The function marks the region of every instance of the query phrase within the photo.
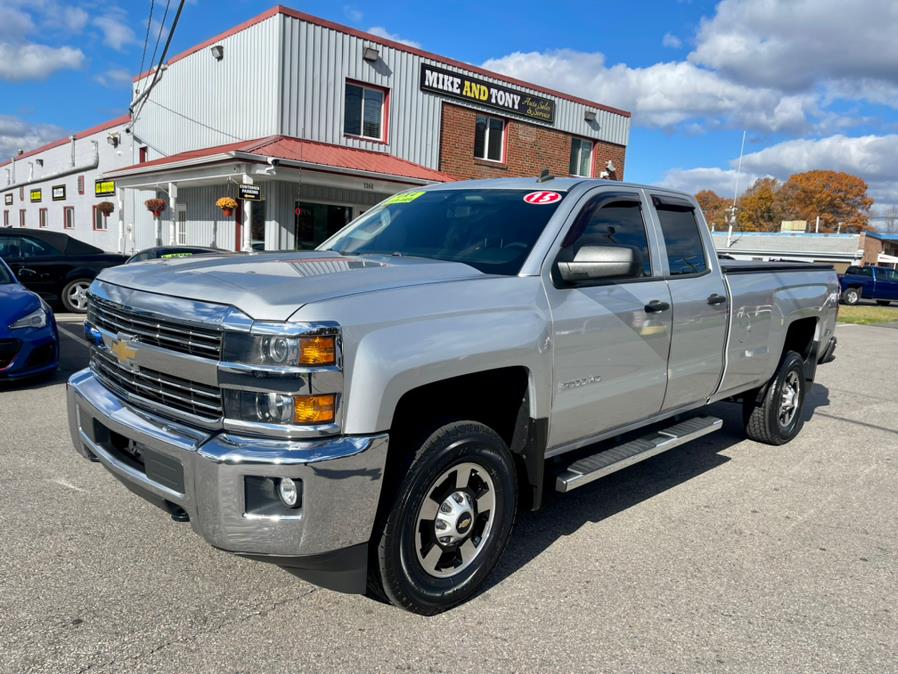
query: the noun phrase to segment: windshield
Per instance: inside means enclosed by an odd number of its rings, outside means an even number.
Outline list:
[[[465,263],[485,273],[507,275],[517,274],[548,221],[556,210],[563,197],[564,193],[515,190],[496,190],[460,189],[401,193],[387,200],[346,227],[320,246],[319,250],[331,250],[348,255],[380,254],[423,257]]]
[[[15,280],[7,266],[0,260],[0,285],[14,283]]]

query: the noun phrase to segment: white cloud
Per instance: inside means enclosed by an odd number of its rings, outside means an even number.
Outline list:
[[[130,71],[124,68],[111,68],[94,76],[95,81],[105,87],[116,88],[130,87],[132,83],[132,75]]]
[[[671,33],[666,33],[662,39],[662,46],[674,49],[678,49],[682,47],[683,43],[681,39],[677,36]]]
[[[30,43],[20,44],[0,43],[0,79],[16,81],[22,81],[32,79],[44,79],[56,71],[66,69],[80,69],[84,64],[85,56],[82,50],[64,46],[56,48],[43,45]]]
[[[694,194],[703,190],[710,190],[725,198],[731,199],[737,187],[737,171],[733,169],[725,169],[714,167],[706,168],[674,169],[667,172],[661,182],[662,186]],[[738,193],[744,192],[761,175],[744,171],[740,175],[738,181]]]
[[[379,26],[370,27],[367,32],[380,37],[407,45],[414,48],[421,48],[421,43],[411,40],[403,38],[396,34],[389,32],[386,28]]]
[[[134,31],[126,22],[127,18],[122,11],[113,10],[105,14],[93,19],[91,23],[102,31],[104,44],[117,51],[122,51],[129,45],[137,41]]]
[[[17,40],[34,29],[34,25],[30,16],[26,13],[14,7],[8,6],[2,6],[0,9],[0,39],[4,40],[9,39]]]
[[[622,64],[606,67],[604,54],[560,50],[548,52],[515,53],[483,63],[486,68],[634,112],[634,123],[645,126],[667,128],[697,122],[710,127],[735,126],[774,132],[803,132],[811,126],[811,119],[819,114],[814,97],[805,95],[785,96],[773,89],[749,87],[734,83],[711,71],[686,62],[665,62],[642,68],[632,68]]]
[[[44,124],[31,124],[17,117],[6,115],[0,115],[0,162],[4,162],[20,149],[29,150],[43,145],[64,136],[63,129],[54,125]]]
[[[343,5],[343,11],[344,15],[353,23],[358,23],[362,21],[364,17],[364,13],[356,7],[349,5]]]
[[[861,3],[842,0],[721,0],[713,17],[703,21],[698,32],[696,49],[689,57],[690,62],[715,69],[734,80],[750,85],[779,88],[785,91],[805,91],[823,81],[861,78],[898,83],[898,39],[898,4],[893,0],[865,0]]]

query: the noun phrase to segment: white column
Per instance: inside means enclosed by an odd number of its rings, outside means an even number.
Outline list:
[[[117,191],[118,226],[118,252],[123,254],[125,250],[124,212],[124,188],[119,188]]]
[[[177,208],[177,183],[168,183],[169,203],[169,208],[171,216],[169,230],[169,245],[175,245],[177,241],[176,236]]]
[[[252,208],[252,202],[248,200],[243,200],[243,220],[242,243],[241,250],[245,252],[251,252],[252,248],[251,246]],[[243,174],[243,184],[253,184],[253,180],[251,176]]]
[[[162,245],[161,223],[161,219],[159,215],[154,215],[155,235],[155,246],[159,246]]]

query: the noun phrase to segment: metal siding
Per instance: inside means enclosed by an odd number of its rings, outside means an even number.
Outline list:
[[[499,114],[495,110],[456,99],[419,91],[419,72],[422,61],[453,70],[459,69],[408,52],[377,44],[382,59],[376,64],[367,64],[361,56],[365,40],[284,15],[283,20],[283,134],[319,141],[390,153],[434,169],[439,169],[439,139],[442,101]],[[347,78],[386,88],[390,91],[389,143],[385,144],[344,136],[342,130],[344,108],[343,85]],[[565,132],[621,145],[627,145],[630,118],[604,110],[592,108],[566,99],[549,96],[556,102],[556,123],[550,127]],[[502,81],[472,73],[476,77],[519,91],[529,90]],[[590,125],[583,118],[587,109],[596,112],[596,124]]]

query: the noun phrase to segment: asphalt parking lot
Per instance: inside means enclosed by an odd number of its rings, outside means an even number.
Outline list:
[[[87,358],[84,346],[64,333],[62,368],[53,380],[0,388],[0,518],[4,540],[0,550],[0,669],[7,672],[363,671],[898,671],[898,388],[893,365],[898,359],[898,330],[850,325],[839,327],[838,360],[821,368],[806,408],[808,422],[798,439],[786,447],[767,447],[742,439],[735,406],[714,407],[727,422],[724,431],[630,468],[566,496],[551,498],[543,512],[520,516],[508,551],[488,590],[464,606],[433,618],[421,618],[367,599],[320,590],[275,567],[239,559],[209,547],[188,529],[132,495],[98,465],[81,460],[70,447],[65,418],[64,381]],[[62,327],[77,333],[78,323],[62,316]]]

